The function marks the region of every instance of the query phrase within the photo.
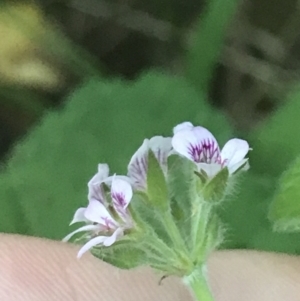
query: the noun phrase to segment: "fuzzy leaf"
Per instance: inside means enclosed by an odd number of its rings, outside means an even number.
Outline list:
[[[269,177],[256,174],[250,169],[247,173],[240,175],[240,178],[235,188],[226,198],[221,206],[216,207],[226,230],[226,241],[223,246],[225,248],[234,248],[249,249],[253,248],[253,242],[262,229],[266,229],[271,225],[267,219],[267,212],[275,185],[274,179]],[[259,249],[259,245],[257,243],[255,248]]]
[[[195,166],[194,163],[187,159],[177,155],[173,155],[168,158],[168,182],[169,192],[171,200],[171,210],[172,214],[176,221],[183,238],[186,238],[186,243],[188,243],[190,234],[191,226],[191,216],[192,202],[194,198],[196,181],[197,179],[194,173]]]
[[[132,214],[135,221],[139,228],[146,233],[151,233],[149,234],[156,233],[152,235],[157,236],[157,237],[168,244],[172,244],[170,238],[165,230],[165,228],[156,208],[152,204],[148,202],[138,194],[135,193],[132,200],[130,205]]]
[[[132,246],[135,244],[129,243],[131,244],[126,244],[122,246],[110,247],[107,251],[103,248],[98,248],[100,249],[94,248],[91,253],[96,257],[100,259],[121,269],[130,269],[146,264],[146,260],[145,255],[141,250]]]
[[[204,200],[211,203],[217,203],[223,200],[225,196],[227,186],[228,182],[229,172],[227,167],[225,167],[212,178],[203,188],[200,192],[202,195]]]
[[[298,157],[288,170],[284,173],[279,182],[279,186],[272,203],[269,212],[269,218],[273,223],[274,229],[279,231],[296,232],[300,232],[300,157]]]
[[[156,208],[162,211],[168,210],[169,206],[168,191],[165,177],[163,172],[153,152],[151,150],[149,151],[148,160],[147,185],[147,192],[150,203]]]

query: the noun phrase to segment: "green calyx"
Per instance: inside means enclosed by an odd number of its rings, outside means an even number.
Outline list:
[[[227,167],[225,167],[219,172],[211,179],[208,181],[201,187],[199,192],[202,197],[204,201],[211,203],[218,203],[222,201],[224,199],[228,185],[229,171]]]
[[[145,191],[135,191],[129,207],[130,213],[136,226],[112,246],[101,251],[103,259],[113,264],[120,266],[120,256],[127,260],[127,268],[142,265],[147,265],[163,272],[167,275],[176,275],[182,277],[189,275],[198,267],[204,264],[209,254],[223,242],[223,228],[215,209],[214,205],[222,200],[226,192],[229,173],[227,168],[223,169],[210,180],[204,171],[195,172],[195,163],[176,155],[168,157],[168,170],[163,170],[154,153],[149,150],[148,159],[148,167]],[[118,257],[118,260],[113,259]]]

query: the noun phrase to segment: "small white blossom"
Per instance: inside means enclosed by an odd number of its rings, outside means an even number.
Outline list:
[[[147,180],[148,162],[148,158],[149,150],[152,150],[162,169],[165,174],[167,173],[167,159],[170,152],[172,150],[171,139],[170,137],[155,136],[150,139],[145,139],[141,146],[132,157],[130,162],[128,166],[128,176],[131,180],[135,189],[145,191],[147,188]]]
[[[121,177],[115,176],[108,178],[108,167],[101,163],[98,167],[98,173],[88,182],[89,192],[88,197],[90,202],[86,208],[79,208],[75,213],[71,224],[79,222],[84,222],[87,224],[67,235],[62,241],[67,241],[75,234],[81,232],[87,232],[86,237],[91,239],[79,250],[78,257],[93,247],[98,245],[109,246],[116,242],[116,240],[124,234],[124,230],[132,228],[133,224],[131,216],[127,208],[132,198],[133,194],[131,185]],[[110,194],[112,203],[112,207],[108,205],[108,201],[103,189],[103,183],[111,183]]]
[[[176,152],[196,163],[199,170],[204,170],[210,178],[213,176],[226,166],[228,169],[231,175],[241,167],[248,168],[248,158],[245,158],[249,150],[249,146],[247,141],[235,138],[228,141],[224,146],[222,150],[220,150],[219,146],[214,136],[206,129],[200,126],[194,126],[189,122],[185,122],[176,126],[173,131],[174,135],[172,139],[172,146]]]

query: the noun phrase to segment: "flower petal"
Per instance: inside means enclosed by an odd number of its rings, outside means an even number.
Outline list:
[[[135,153],[132,157],[128,166],[128,175],[132,180],[136,189],[144,190],[146,189],[146,185],[147,163],[147,159],[149,148],[149,140],[145,139],[143,143],[140,147]]]
[[[112,184],[113,179],[115,178],[125,181],[131,185],[133,184],[133,182],[131,178],[127,176],[119,175],[112,175],[114,176],[110,176],[106,178],[104,182],[106,185],[111,186]]]
[[[128,166],[128,175],[132,180],[135,188],[141,190],[146,190],[146,181],[148,166],[148,157],[149,149],[151,149],[159,162],[161,166],[163,171],[166,172],[167,167],[166,165],[168,156],[172,149],[171,141],[170,137],[155,136],[150,139],[145,139],[142,145],[136,152],[133,156]]]
[[[107,164],[98,164],[98,171],[88,183],[88,190],[89,188],[88,195],[88,199],[89,201],[93,200],[97,200],[103,203],[105,202],[105,197],[101,183],[103,183],[108,176],[109,174],[109,168]]]
[[[201,169],[205,171],[207,175],[210,179],[214,177],[222,168],[223,167],[219,164],[213,163],[209,164],[205,163],[198,163],[197,165],[199,172]]]
[[[175,134],[180,131],[183,130],[192,130],[194,127],[192,123],[190,122],[184,122],[178,125],[173,128],[173,134]]]
[[[91,231],[99,230],[99,226],[97,225],[86,225],[82,227],[81,227],[78,229],[72,232],[65,237],[64,237],[62,241],[65,242],[69,240],[73,235],[80,232]]]
[[[248,160],[248,158],[246,158],[242,160],[235,164],[230,166],[231,167],[228,167],[230,175],[231,174],[232,174],[236,172],[237,170],[241,168],[242,171],[247,171],[250,167]],[[243,166],[242,168],[240,167]]]
[[[88,185],[94,184],[98,184],[103,182],[103,180],[109,176],[109,166],[106,164],[98,164],[98,171],[88,183]]]
[[[156,158],[160,164],[163,171],[166,172],[167,170],[167,159],[172,149],[172,139],[171,137],[153,136],[149,141],[148,147],[149,145],[149,147],[153,152]]]
[[[123,230],[122,228],[118,228],[110,237],[107,237],[103,243],[104,246],[111,246],[119,237],[123,235]]]
[[[117,228],[118,224],[112,217],[104,205],[100,202],[93,200],[92,200],[87,207],[84,215],[89,221],[93,222],[98,223],[104,226],[108,229],[112,229]]]
[[[215,163],[219,160],[220,152],[219,147],[217,142],[213,135],[206,129],[199,126],[192,129],[187,129],[181,130],[175,133],[172,140],[172,144],[175,151],[193,161],[197,163],[203,162],[204,163]]]
[[[117,178],[114,178],[112,182],[111,190],[111,194],[113,201],[114,207],[118,212],[118,208],[126,209],[133,196],[133,193],[131,185],[127,182]]]
[[[82,246],[77,255],[77,258],[80,258],[82,255],[93,247],[100,244],[104,244],[102,243],[108,238],[105,236],[98,236],[90,240],[84,245]]]
[[[86,222],[88,221],[85,217],[84,215],[86,208],[82,207],[78,209],[77,209],[72,220],[70,224],[71,225],[78,222]]]
[[[230,140],[224,145],[224,146],[221,152],[221,159],[224,164],[228,166],[230,170],[232,165],[233,166],[242,161],[249,151],[249,145],[247,141],[235,138]]]

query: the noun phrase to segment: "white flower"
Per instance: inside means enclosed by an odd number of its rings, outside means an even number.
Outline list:
[[[148,162],[148,158],[149,150],[152,150],[162,169],[165,174],[167,173],[167,158],[171,150],[172,150],[171,139],[170,137],[155,136],[150,139],[145,139],[141,146],[132,157],[130,162],[128,166],[128,176],[131,180],[135,189],[145,191],[147,188],[147,180]]]
[[[93,247],[98,245],[109,246],[113,244],[120,237],[124,234],[124,230],[129,229],[133,227],[131,216],[127,208],[132,198],[133,192],[130,184],[116,176],[112,177],[111,184],[111,191],[110,191],[113,208],[109,208],[107,200],[103,190],[102,184],[105,179],[100,176],[109,174],[105,172],[98,174],[89,182],[89,185],[94,185],[89,193],[90,198],[88,206],[85,208],[79,208],[75,213],[71,224],[78,222],[84,222],[88,225],[83,226],[66,236],[62,241],[67,241],[75,234],[81,232],[87,232],[87,237],[91,238],[80,250],[78,254],[78,259],[84,253]],[[103,172],[105,170],[100,168]],[[117,217],[115,219],[112,215]]]
[[[181,155],[193,161],[197,164],[199,170],[204,170],[210,178],[223,169],[226,165],[231,175],[241,167],[246,168],[248,167],[247,162],[249,158],[245,158],[249,150],[249,146],[247,141],[235,138],[230,140],[226,143],[221,151],[215,137],[206,129],[200,126],[194,126],[189,122],[185,122],[176,126],[173,131],[174,135],[172,139],[172,145],[175,151]]]
[[[100,200],[104,199],[104,194],[103,189],[101,184],[106,181],[109,177],[109,168],[107,164],[98,164],[98,171],[92,178],[88,183],[88,199],[89,201],[96,200]]]

